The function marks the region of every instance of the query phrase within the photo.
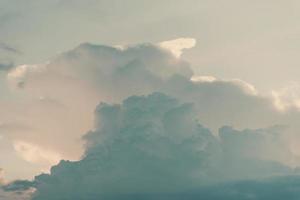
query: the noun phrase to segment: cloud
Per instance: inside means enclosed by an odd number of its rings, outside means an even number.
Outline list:
[[[283,111],[296,109],[299,110],[300,108],[300,86],[299,84],[294,82],[295,83],[291,83],[286,87],[282,88],[278,90],[274,90],[273,89],[272,94],[275,100],[274,103],[278,110]]]
[[[37,176],[31,183],[36,190],[32,198],[37,200],[50,198],[54,199],[71,198],[98,199],[104,197],[114,199],[139,194],[148,200],[153,195],[171,195],[192,190],[196,188],[205,193],[206,188],[221,183],[228,184],[242,180],[260,181],[259,179],[277,176],[297,175],[296,167],[300,162],[297,146],[297,136],[292,134],[297,128],[298,120],[300,116],[297,110],[287,109],[282,112],[276,106],[276,98],[262,94],[252,85],[239,79],[219,79],[212,76],[198,76],[193,73],[188,63],[158,45],[144,44],[120,48],[86,43],[60,55],[44,64],[30,65],[22,65],[10,71],[7,78],[12,87],[12,92],[23,95],[22,106],[13,103],[2,107],[16,113],[1,118],[6,124],[22,124],[29,128],[25,132],[9,126],[10,135],[4,135],[11,139],[16,153],[31,164],[39,166],[42,171],[61,158],[66,159],[51,168],[50,173]],[[18,187],[10,187],[14,190],[23,190],[27,184],[22,187],[22,182],[18,182]],[[85,143],[80,139],[87,130],[92,130],[83,136]],[[275,124],[289,125],[285,129]]]
[[[262,180],[255,180],[235,182],[223,184],[214,185],[209,187],[202,188],[197,191],[192,192],[188,194],[177,194],[181,197],[177,198],[185,197],[183,198],[193,200],[199,197],[204,200],[212,200],[210,199],[219,200],[267,200],[271,199],[278,200],[287,198],[288,199],[295,200],[299,199],[300,191],[300,176],[287,176],[285,177],[278,177]]]
[[[16,54],[20,54],[21,52],[15,48],[7,44],[2,42],[2,44],[0,41],[0,50],[10,53]]]
[[[34,189],[34,188],[25,186],[26,184],[31,185],[32,185],[32,182],[30,181],[15,181],[13,184],[8,182],[4,177],[4,170],[2,169],[0,169],[0,199],[11,200],[29,200]]]
[[[41,175],[36,177],[37,191],[35,199],[46,199],[50,197],[54,199],[66,199],[91,197],[91,199],[107,194],[153,193],[167,191],[171,192],[189,187],[197,182],[199,184],[209,179],[205,171],[209,171],[210,160],[217,146],[217,142],[210,132],[197,123],[190,104],[181,104],[174,99],[158,93],[155,93],[147,97],[141,97],[133,96],[124,101],[122,105],[116,105],[100,104],[96,111],[96,120],[95,129],[83,137],[87,142],[84,158],[78,162],[62,161],[51,169],[51,175]],[[56,195],[50,191],[60,191]],[[50,184],[53,180],[59,184]],[[82,188],[74,193],[75,188]],[[65,185],[63,190],[62,185]]]
[[[0,71],[8,71],[14,68],[15,66],[15,62],[14,64],[15,58],[15,57],[21,54],[21,52],[15,48],[5,43],[1,42],[0,43]]]
[[[279,200],[287,198],[291,200],[295,200],[299,199],[300,190],[299,189],[300,180],[299,176],[285,176],[283,177],[275,177],[267,179],[261,180],[249,180],[245,181],[229,182],[217,184],[201,187],[187,191],[183,192],[165,193],[159,193],[145,194],[141,193],[137,194],[125,194],[121,195],[117,194],[106,195],[102,195],[103,198],[108,200],[123,199],[128,200],[132,199],[153,200],[161,199],[168,200],[180,200],[184,199],[189,200],[196,200],[200,199],[207,200],[250,200],[268,200],[270,199]],[[95,197],[91,195],[83,197],[88,200],[94,200],[99,199],[99,196]],[[54,199],[56,198],[54,195]]]
[[[31,129],[21,130],[13,129],[7,130],[5,136],[14,143],[21,141],[32,146],[44,149],[66,159],[75,160],[79,159],[83,151],[81,138],[84,132],[92,128],[94,107],[101,101],[111,103],[120,103],[123,99],[133,95],[146,95],[158,91],[174,97],[180,101],[193,103],[196,115],[205,125],[211,129],[214,135],[218,135],[218,129],[225,124],[241,129],[250,128],[255,129],[272,126],[276,124],[283,124],[289,126],[292,130],[297,129],[299,116],[298,112],[279,112],[274,103],[276,99],[272,96],[262,95],[253,85],[238,79],[223,80],[210,76],[198,76],[193,73],[188,62],[176,57],[168,50],[163,48],[159,45],[143,44],[119,48],[108,46],[85,43],[52,59],[44,64],[21,65],[13,69],[8,73],[7,78],[12,94],[21,96],[21,103],[13,101],[0,103],[3,113],[9,114],[0,116],[0,120],[5,124],[21,124]],[[294,154],[300,152],[297,148],[297,136],[293,135],[286,131],[286,148],[293,149]],[[43,161],[41,171],[51,166]],[[293,166],[298,162],[295,158]],[[32,163],[37,167],[41,167],[36,163]],[[60,138],[59,141],[53,138]]]
[[[264,129],[260,129],[252,130],[254,129],[236,130],[231,127],[225,126],[219,130],[219,136],[221,141],[223,161],[221,165],[224,173],[227,179],[235,179],[235,178],[247,180],[248,179],[260,179],[266,176],[288,175],[293,174],[294,168],[291,167],[294,161],[300,159],[292,153],[285,139],[285,134],[284,127],[277,126]]]
[[[2,188],[3,190],[8,192],[11,191],[27,191],[33,188],[34,187],[34,183],[30,181],[26,180],[18,180],[13,182],[12,182],[3,186]]]
[[[10,62],[0,62],[0,70],[5,71],[7,71],[11,69],[15,66],[13,62],[9,61]]]
[[[8,77],[11,83],[16,86],[22,86],[26,85],[25,90],[29,93],[39,96],[46,96],[56,100],[66,105],[75,104],[67,98],[79,99],[78,92],[89,97],[76,104],[75,108],[81,107],[84,103],[88,108],[90,114],[99,100],[110,102],[119,102],[123,99],[133,94],[139,95],[146,94],[156,91],[160,91],[171,95],[181,99],[196,103],[201,107],[209,109],[212,108],[214,113],[221,113],[220,121],[211,122],[203,121],[210,126],[214,123],[214,128],[216,129],[225,124],[229,124],[243,128],[248,127],[235,119],[242,120],[246,117],[236,117],[229,115],[233,111],[236,115],[240,115],[241,111],[245,109],[245,106],[253,107],[253,110],[272,116],[269,123],[264,123],[256,124],[258,120],[254,120],[255,127],[268,126],[273,125],[275,120],[272,120],[277,114],[273,105],[273,99],[259,94],[255,87],[250,84],[238,79],[228,80],[221,80],[214,78],[209,81],[199,81],[199,77],[194,75],[187,62],[176,58],[158,46],[148,44],[133,46],[122,49],[99,45],[83,44],[76,48],[59,56],[45,65],[34,65],[34,67],[24,66],[20,66],[8,74]],[[208,110],[202,109],[200,113],[207,115]],[[230,112],[223,111],[227,108],[232,110]],[[223,104],[217,101],[222,98]],[[228,116],[224,117],[223,116],[227,112]],[[250,117],[255,115],[247,115]]]
[[[86,141],[84,156],[78,161],[62,161],[57,165],[52,167],[50,174],[43,174],[36,176],[33,182],[14,182],[5,187],[7,191],[22,191],[32,187],[36,189],[32,196],[33,200],[46,200],[83,198],[89,200],[104,198],[112,199],[129,198],[140,195],[144,199],[152,199],[156,197],[170,198],[178,195],[192,198],[218,195],[211,188],[220,187],[219,192],[226,196],[230,195],[222,187],[237,187],[232,189],[240,190],[244,183],[239,180],[249,179],[254,185],[261,179],[282,175],[296,175],[295,170],[280,164],[282,158],[291,156],[283,143],[281,136],[282,131],[280,127],[274,127],[267,129],[238,131],[228,127],[220,128],[220,140],[216,137],[206,128],[199,123],[191,103],[182,103],[175,99],[160,93],[154,93],[148,96],[131,96],[120,104],[113,105],[102,103],[95,110],[95,127],[82,138]],[[240,191],[243,198],[248,193]],[[236,185],[231,184],[236,181]],[[266,195],[270,195],[267,190]],[[255,191],[251,191],[256,195]]]
[[[252,95],[257,95],[258,93],[258,92],[254,86],[252,85],[251,84],[239,79],[223,80],[219,80],[216,78],[212,76],[192,76],[190,80],[193,82],[197,83],[197,82],[201,83],[202,82],[206,83],[205,82],[211,83],[216,82],[221,82],[226,83],[233,84],[236,86],[241,88],[244,92],[249,94]]]
[[[74,160],[78,159],[82,152],[82,143],[80,139],[83,133],[92,128],[93,115],[93,111],[99,101],[114,102],[118,102],[132,94],[145,94],[153,92],[174,74],[179,74],[184,77],[190,77],[192,73],[188,63],[179,59],[175,59],[173,55],[157,46],[149,44],[145,44],[134,46],[129,46],[121,50],[121,49],[101,45],[83,44],[72,50],[64,53],[47,63],[34,65],[21,65],[10,71],[7,76],[8,83],[13,94],[22,96],[21,104],[13,101],[0,105],[4,109],[9,109],[9,115],[0,116],[0,120],[7,124],[23,124],[32,128],[25,132],[21,130],[5,134],[13,141],[23,141],[32,145],[46,148],[53,152],[58,152],[62,157]],[[55,138],[61,138],[58,142]]]
[[[196,44],[196,39],[192,38],[177,38],[177,39],[166,41],[162,41],[164,42],[159,43],[159,46],[165,49],[166,49],[172,53],[175,57],[180,58],[180,57],[182,54],[184,49],[188,49],[193,48]]]

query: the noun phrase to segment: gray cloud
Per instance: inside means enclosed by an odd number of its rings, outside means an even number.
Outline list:
[[[283,177],[275,177],[267,179],[261,180],[251,180],[245,181],[231,182],[216,184],[208,186],[201,187],[187,191],[183,192],[166,193],[136,194],[123,194],[121,195],[117,194],[105,195],[101,195],[102,199],[113,200],[120,199],[129,200],[133,199],[150,200],[155,200],[159,199],[166,200],[180,200],[184,199],[189,200],[197,200],[199,199],[206,200],[267,200],[272,199],[277,200],[286,199],[295,200],[299,199],[300,191],[300,180],[299,176],[285,176]],[[86,195],[83,199],[92,200],[98,200],[100,196]]]
[[[17,49],[5,43],[1,42],[0,43],[0,49],[3,51],[10,53],[17,54],[21,54],[21,52]]]
[[[5,43],[1,42],[0,43],[0,71],[8,71],[12,69],[16,66],[15,65],[14,61],[15,57],[20,55],[22,53],[19,50]]]
[[[0,70],[7,71],[11,69],[15,66],[13,62],[0,62]]]
[[[15,181],[9,184],[7,184],[2,187],[3,190],[7,192],[16,191],[25,191],[31,189],[33,186],[34,188],[34,182],[33,182],[26,180],[18,180],[16,181]]]
[[[300,176],[287,176],[285,177],[278,177],[262,180],[257,181],[253,180],[247,181],[236,182],[221,184],[216,185],[199,189],[189,193],[184,194],[172,195],[176,198],[180,199],[184,196],[184,199],[188,199],[192,200],[200,198],[204,200],[248,200],[267,200],[271,199],[275,200],[288,199],[295,200],[299,199],[300,191]]]
[[[127,99],[120,105],[111,105],[103,103],[98,106],[95,112],[95,128],[83,137],[86,142],[86,150],[82,159],[74,162],[68,161],[61,161],[58,165],[51,167],[51,173],[38,175],[33,182],[15,182],[4,188],[8,190],[15,191],[35,187],[36,191],[31,199],[38,200],[46,200],[83,198],[89,200],[104,198],[112,199],[131,198],[139,196],[143,199],[152,199],[157,197],[170,198],[175,196],[180,197],[185,197],[193,199],[200,196],[210,198],[224,192],[224,196],[246,198],[248,193],[242,190],[244,182],[238,182],[232,186],[231,181],[247,179],[251,180],[260,179],[277,175],[291,175],[295,173],[291,168],[282,165],[274,159],[273,150],[279,147],[278,152],[286,151],[285,147],[280,146],[281,142],[280,137],[281,130],[277,127],[267,129],[238,131],[228,127],[223,127],[220,131],[220,140],[213,136],[210,131],[198,123],[192,104],[182,103],[174,99],[159,93],[155,93],[145,97],[133,96]],[[273,195],[266,191],[255,191],[252,187],[261,182],[255,181],[250,181],[251,186],[249,190],[255,195]],[[229,194],[222,187],[237,190],[240,194]],[[210,188],[220,188],[216,194]],[[266,184],[266,188],[271,186]]]
[[[52,199],[88,198],[90,196],[98,197],[104,194],[118,193],[123,194],[174,191],[190,187],[196,183],[200,184],[202,180],[208,178],[206,172],[210,163],[208,161],[217,149],[217,142],[208,130],[197,124],[193,116],[191,104],[179,104],[176,100],[157,93],[146,97],[130,97],[121,105],[114,105],[100,104],[96,111],[96,120],[95,129],[83,137],[87,142],[85,155],[82,160],[77,162],[63,161],[51,169],[51,175],[41,175],[35,178],[38,191],[33,199],[47,199],[50,195]],[[75,187],[82,188],[79,192],[73,194]],[[56,195],[50,191],[59,191]],[[54,180],[58,184],[51,184]],[[182,131],[186,131],[185,135]]]

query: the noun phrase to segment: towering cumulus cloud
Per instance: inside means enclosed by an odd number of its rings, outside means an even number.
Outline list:
[[[96,111],[96,129],[83,136],[87,142],[85,154],[82,160],[76,162],[62,161],[51,169],[51,175],[41,175],[36,178],[37,188],[36,199],[98,199],[107,196],[123,197],[121,195],[138,194],[172,193],[209,182],[209,173],[213,171],[213,160],[218,150],[217,141],[208,130],[198,124],[192,110],[192,104],[180,104],[175,100],[159,93],[155,93],[147,97],[131,97],[124,101],[122,105],[114,105],[100,104]]]
[[[37,176],[33,183],[12,183],[8,188],[27,189],[29,185],[37,189],[32,198],[36,200],[84,199],[88,200],[105,199],[130,199],[134,198],[145,199],[172,198],[197,199],[204,195],[219,198],[217,194],[215,195],[211,188],[215,187],[226,196],[233,197],[224,189],[232,187],[236,190],[241,190],[233,184],[223,184],[227,181],[236,181],[247,178],[251,180],[258,178],[266,178],[275,175],[281,175],[294,174],[293,170],[280,164],[269,152],[280,146],[276,130],[247,130],[240,132],[224,126],[220,131],[221,140],[217,139],[210,131],[199,124],[192,104],[186,103],[181,103],[174,99],[160,93],[154,93],[146,97],[142,96],[133,96],[127,99],[120,105],[112,105],[101,103],[95,111],[95,128],[83,137],[86,142],[86,150],[82,159],[74,162],[68,161],[62,161],[57,165],[51,168],[51,173]],[[255,187],[256,182],[250,181],[250,186]],[[252,192],[253,188],[249,188]]]
[[[274,195],[278,197],[291,191],[289,200],[299,196],[298,183],[299,150],[295,130],[299,130],[300,111],[293,109],[293,103],[284,108],[277,103],[283,101],[280,96],[263,95],[250,84],[238,79],[228,80],[218,79],[211,76],[199,76],[194,74],[188,63],[181,58],[182,50],[195,46],[195,40],[187,38],[180,39],[156,44],[146,44],[124,47],[114,47],[99,45],[83,44],[72,50],[62,54],[50,61],[40,65],[22,65],[10,71],[7,76],[11,91],[15,95],[21,95],[22,106],[17,102],[1,102],[0,106],[3,110],[10,109],[10,114],[0,117],[4,123],[0,127],[4,134],[3,141],[10,141],[18,158],[37,167],[31,173],[38,174],[52,166],[50,172],[36,176],[33,181],[21,181],[11,182],[2,188],[9,193],[24,191],[26,195],[32,193],[32,200],[72,200],[161,199],[238,199],[270,199]],[[273,186],[277,188],[274,194],[269,191]],[[6,168],[6,163],[2,163],[1,167]]]

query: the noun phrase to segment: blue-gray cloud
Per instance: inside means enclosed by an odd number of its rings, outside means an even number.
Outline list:
[[[3,51],[7,51],[5,52],[16,54],[20,54],[21,52],[17,49],[7,44],[2,42],[2,44],[0,41],[0,49]]]
[[[112,105],[101,103],[95,111],[95,128],[83,137],[86,142],[85,153],[82,159],[78,161],[61,161],[58,165],[51,167],[51,173],[38,175],[33,182],[15,182],[5,187],[6,190],[22,190],[35,187],[36,191],[31,199],[37,200],[84,199],[88,200],[105,199],[128,199],[132,198],[151,199],[159,198],[164,199],[195,199],[199,198],[208,199],[217,199],[223,196],[230,198],[238,198],[247,199],[249,191],[259,200],[261,195],[271,196],[267,189],[275,184],[281,184],[280,179],[278,183],[274,182],[266,183],[253,180],[266,178],[278,175],[291,175],[295,173],[292,169],[279,163],[269,154],[269,150],[279,147],[280,143],[279,135],[281,130],[276,127],[268,129],[238,131],[228,127],[223,127],[220,131],[220,140],[213,136],[210,131],[199,124],[196,114],[193,110],[193,105],[189,103],[184,103],[160,93],[154,93],[148,96],[133,96],[125,100],[122,104]],[[245,183],[238,180],[249,179],[250,186],[247,191],[243,190]],[[255,187],[260,184],[266,187],[266,191],[262,190],[255,191]],[[288,191],[283,187],[282,192]],[[228,192],[229,188],[234,192]]]
[[[0,71],[3,70],[3,71],[7,71],[11,69],[15,66],[13,62],[9,61],[11,62],[0,62]]]
[[[173,195],[175,198],[182,199],[181,196],[185,199],[194,200],[198,199],[209,200],[271,200],[279,200],[284,199],[295,200],[299,199],[300,193],[300,176],[286,176],[284,177],[274,177],[269,179],[261,180],[240,181],[238,182],[225,183],[211,186],[198,189],[193,192],[183,194]]]
[[[5,43],[1,42],[0,43],[0,71],[8,71],[15,67],[14,59],[16,55],[17,56],[21,54],[21,52],[19,50]]]
[[[35,187],[34,182],[27,180],[18,180],[16,181],[15,181],[11,183],[7,184],[3,186],[2,187],[3,190],[8,192],[13,191],[23,191],[30,190],[28,189]]]
[[[96,122],[95,129],[84,136],[86,142],[86,152],[82,160],[77,162],[63,161],[51,169],[51,175],[44,174],[36,177],[37,190],[35,199],[57,199],[90,198],[88,196],[101,197],[102,195],[140,193],[172,192],[192,187],[199,184],[203,184],[204,180],[208,180],[208,171],[213,163],[209,161],[218,150],[217,141],[209,131],[197,123],[190,104],[181,104],[175,100],[161,94],[156,93],[146,97],[131,97],[124,101],[122,105],[116,105],[100,104],[96,111]],[[56,190],[56,194],[51,192]],[[80,190],[74,188],[81,188]]]

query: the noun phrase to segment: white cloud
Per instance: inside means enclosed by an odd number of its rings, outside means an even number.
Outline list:
[[[250,95],[257,95],[258,93],[258,92],[254,86],[252,84],[248,83],[245,81],[238,79],[233,79],[230,81],[236,84],[241,87],[244,91]]]
[[[193,75],[190,80],[193,82],[197,83],[206,82],[210,83],[217,82],[221,82],[231,84],[231,83],[236,85],[236,86],[241,88],[242,90],[248,94],[253,95],[257,95],[258,93],[258,92],[254,86],[252,85],[251,84],[239,79],[223,80],[222,79],[218,80],[218,79],[212,76],[199,76]]]
[[[272,95],[274,98],[274,104],[279,111],[286,111],[290,109],[296,109],[300,110],[300,85],[297,83],[291,83],[290,85],[281,89],[272,91]]]
[[[164,41],[160,43],[159,42],[159,46],[165,49],[166,49],[172,53],[176,58],[180,58],[183,52],[183,50],[193,48],[196,44],[196,39],[192,38],[179,38],[172,40]]]
[[[217,80],[217,78],[212,76],[192,76],[190,80],[194,82],[213,82]]]

